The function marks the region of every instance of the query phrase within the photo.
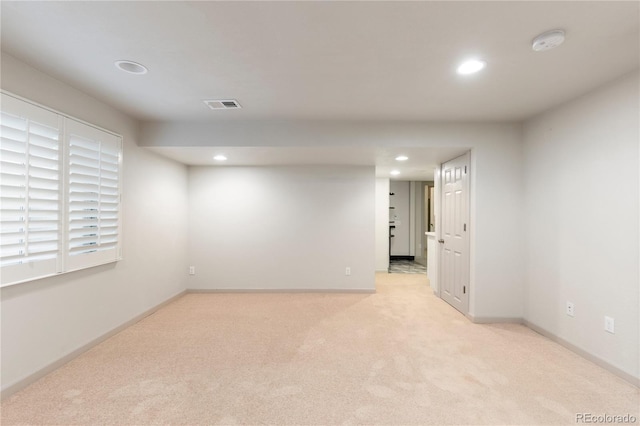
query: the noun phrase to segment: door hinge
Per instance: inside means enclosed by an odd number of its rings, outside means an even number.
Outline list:
[[[463,226],[463,230],[466,231],[467,230],[467,226],[466,222]]]
[[[466,286],[463,286],[463,294],[466,294]]]
[[[465,166],[464,171],[465,175],[467,172],[467,166]]]

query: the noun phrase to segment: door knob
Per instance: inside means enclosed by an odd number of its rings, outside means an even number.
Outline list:
[[[444,244],[445,241],[442,239],[438,240],[439,243]]]

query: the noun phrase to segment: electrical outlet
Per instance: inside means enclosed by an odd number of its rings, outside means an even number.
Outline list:
[[[566,314],[569,316],[574,317],[574,305],[572,302],[568,301],[566,303]]]
[[[345,275],[348,276],[352,275],[351,274],[351,269],[350,267],[346,267],[345,271]]]
[[[610,333],[615,334],[615,327],[614,318],[606,316],[604,318],[604,330]]]
[[[195,275],[195,266],[189,266],[189,275]]]

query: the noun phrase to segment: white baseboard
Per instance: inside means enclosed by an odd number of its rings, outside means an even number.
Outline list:
[[[357,293],[372,294],[376,292],[375,289],[328,289],[322,288],[324,289],[187,289],[186,292],[190,294],[207,293]]]
[[[109,331],[85,344],[39,370],[14,383],[3,388],[0,392],[0,400],[4,400],[15,393],[23,389],[50,373],[76,358],[85,352],[141,320],[155,312],[159,309],[184,295],[187,292],[184,290],[171,297]]]
[[[586,359],[601,367],[637,387],[640,387],[640,378],[634,376],[624,371],[604,360],[567,341],[543,328],[536,325],[526,320],[524,320],[523,324],[532,330],[544,336],[568,349]]]
[[[503,323],[510,323],[523,324],[524,320],[519,317],[475,317],[467,313],[466,317],[476,324],[480,324]]]

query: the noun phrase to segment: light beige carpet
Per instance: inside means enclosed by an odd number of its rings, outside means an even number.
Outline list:
[[[189,294],[98,346],[2,403],[1,424],[112,424],[116,425],[177,424],[312,424],[316,425],[497,424],[576,424],[576,413],[633,415],[639,419],[639,389],[521,325],[475,325],[433,295],[422,275],[377,275],[377,294]]]

